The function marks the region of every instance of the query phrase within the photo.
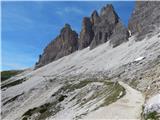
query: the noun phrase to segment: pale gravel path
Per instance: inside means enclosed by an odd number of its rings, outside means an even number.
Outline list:
[[[141,118],[142,106],[144,103],[144,97],[142,93],[132,88],[126,84],[122,82],[118,82],[126,89],[126,95],[114,103],[109,105],[109,106],[104,107],[99,109],[95,111],[90,113],[83,118],[83,119],[88,120],[94,119],[98,120],[103,119],[115,119],[113,120],[124,119],[122,120],[127,119],[139,119]]]

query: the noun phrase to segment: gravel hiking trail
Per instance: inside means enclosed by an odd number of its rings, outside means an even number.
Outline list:
[[[81,119],[87,120],[92,119],[117,119],[115,120],[122,119],[137,119],[141,119],[142,106],[144,103],[144,97],[142,93],[132,88],[128,85],[122,82],[119,82],[119,84],[123,86],[126,90],[126,95],[122,97],[122,98],[111,104],[105,107],[103,107],[95,111],[88,114]]]

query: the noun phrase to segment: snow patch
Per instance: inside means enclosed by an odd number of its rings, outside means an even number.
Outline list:
[[[159,113],[160,113],[160,94],[157,94],[152,97],[146,102],[144,112],[146,113],[156,111]]]
[[[146,58],[144,57],[139,57],[137,58],[133,61],[137,61],[135,62],[140,61]]]

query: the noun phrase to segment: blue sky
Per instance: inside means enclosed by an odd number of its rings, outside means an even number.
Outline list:
[[[112,2],[114,1],[106,2],[101,2],[97,1],[93,2],[87,1],[89,2],[56,2],[52,1],[48,2],[40,1],[33,1],[31,2],[2,2],[1,10],[2,30],[1,34],[2,36],[2,70],[17,69],[21,69],[33,66],[38,59],[39,54],[41,54],[46,45],[58,35],[60,30],[64,25],[65,23],[69,23],[72,27],[75,30],[79,33],[81,29],[81,24],[83,16],[89,16],[95,9],[99,12],[102,7],[108,3],[112,3],[116,11],[125,25],[127,26],[128,20],[132,11],[134,7],[135,2],[128,2],[130,1],[122,2]]]

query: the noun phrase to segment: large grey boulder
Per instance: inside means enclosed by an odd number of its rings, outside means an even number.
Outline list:
[[[72,53],[78,49],[78,35],[75,31],[74,32],[71,28],[69,24],[66,24],[61,30],[60,35],[57,36],[54,40],[50,42],[44,50],[43,54],[41,56],[40,54],[39,60],[36,64],[36,68],[38,68],[47,64],[64,56],[68,55]]]
[[[101,9],[100,16],[96,14],[94,18],[96,18],[96,21],[99,21],[97,22],[93,22],[97,24],[93,24],[94,37],[91,43],[90,48],[91,49],[92,49],[99,45],[108,41],[109,41],[112,46],[115,47],[128,40],[128,31],[125,27],[121,22],[119,17],[115,11],[112,5],[110,4],[107,5]]]
[[[129,21],[128,27],[131,32],[132,35],[137,35],[137,41],[141,40],[147,35],[145,34],[151,33],[158,27],[160,27],[160,2],[158,1],[137,1],[135,7],[135,8],[133,12]]]

